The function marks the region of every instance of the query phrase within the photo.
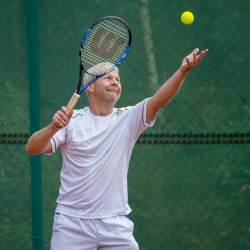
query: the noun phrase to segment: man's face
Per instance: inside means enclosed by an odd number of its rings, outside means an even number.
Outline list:
[[[111,101],[115,104],[119,99],[121,94],[121,90],[122,90],[120,82],[119,74],[117,70],[114,70],[109,73],[103,76],[92,84],[94,85],[93,88],[94,92],[93,93],[99,100],[110,101]]]

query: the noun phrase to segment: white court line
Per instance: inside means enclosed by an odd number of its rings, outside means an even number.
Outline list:
[[[142,25],[143,35],[143,42],[146,52],[148,68],[150,80],[149,84],[152,88],[155,93],[160,87],[158,79],[156,63],[154,52],[154,48],[153,44],[151,27],[149,13],[148,0],[141,0],[142,6],[140,6],[140,12],[139,10]],[[158,121],[157,123],[161,125],[165,123],[161,112],[160,112],[157,119]]]
[[[152,34],[150,22],[148,4],[148,0],[141,0],[142,4],[144,4],[140,8],[140,16],[142,25],[143,35],[143,39],[147,57],[148,61],[147,60],[148,66],[148,70],[150,73],[150,83],[153,88],[154,91],[157,91],[160,86],[159,87],[158,80],[157,71],[155,57],[153,50],[154,46],[153,45]]]

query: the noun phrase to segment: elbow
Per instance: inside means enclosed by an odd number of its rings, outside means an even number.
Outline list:
[[[165,96],[163,97],[155,95],[156,96],[152,97],[152,106],[155,111],[156,111],[156,113],[162,108],[167,105],[172,98],[174,96]]]
[[[157,101],[154,106],[154,109],[155,113],[158,113],[158,111],[168,104],[170,100],[168,99],[165,100]]]
[[[32,156],[37,155],[32,149],[32,146],[31,148],[27,143],[26,148],[26,153],[29,155],[34,155]]]
[[[28,155],[32,155],[32,152],[28,146],[26,144],[26,152]]]

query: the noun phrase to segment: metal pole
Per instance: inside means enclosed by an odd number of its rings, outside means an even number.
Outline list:
[[[28,68],[29,90],[29,98],[30,120],[30,132],[31,134],[35,132],[40,129],[40,124],[39,81],[39,68],[38,45],[38,31],[37,8],[37,0],[26,0],[27,18],[27,37],[28,59]],[[43,236],[42,213],[42,196],[41,173],[41,156],[39,155],[37,156],[31,156],[31,187],[32,209],[32,230],[33,250],[43,250]]]

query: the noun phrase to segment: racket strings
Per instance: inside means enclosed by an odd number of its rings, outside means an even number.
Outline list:
[[[81,59],[83,66],[87,71],[95,65],[101,63],[105,62],[109,62],[115,64],[120,60],[127,48],[130,40],[130,36],[128,28],[125,23],[119,20],[115,19],[105,19],[93,27],[85,41],[82,47],[82,55]]]

